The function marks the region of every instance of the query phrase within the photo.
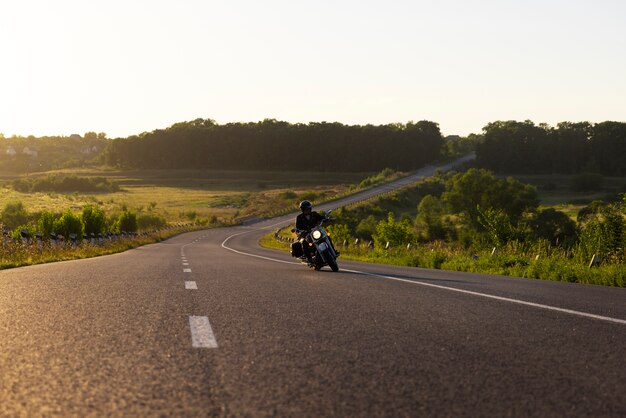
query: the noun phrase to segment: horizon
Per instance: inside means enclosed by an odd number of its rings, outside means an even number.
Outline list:
[[[209,115],[220,124],[276,119],[292,123],[331,121],[349,125],[380,125],[426,120],[438,123],[443,136],[480,134],[484,125],[497,120],[529,120],[554,126],[561,121],[626,121],[626,54],[626,29],[620,20],[626,13],[626,4],[615,0],[601,0],[592,4],[578,1],[530,1],[525,3],[489,1],[471,4],[457,0],[448,0],[437,3],[396,1],[384,3],[347,1],[336,4],[325,0],[313,6],[278,0],[258,4],[247,0],[225,4],[195,0],[180,4],[158,1],[88,3],[72,0],[50,3],[40,0],[2,6],[3,23],[0,27],[0,50],[4,64],[0,71],[0,132],[6,136],[65,136],[103,131],[110,138],[131,136]]]
[[[125,136],[112,136],[105,132],[98,132],[93,130],[89,130],[81,133],[75,132],[68,134],[45,134],[41,135],[23,134],[18,134],[6,135],[0,131],[0,138],[8,139],[17,138],[26,138],[33,137],[38,138],[71,137],[75,136],[84,137],[88,133],[100,135],[105,133],[105,139],[126,138],[152,132],[171,128],[174,124],[192,122],[198,119],[209,120],[213,120],[217,126],[222,126],[230,124],[237,124],[260,123],[266,120],[274,120],[277,122],[286,122],[293,125],[301,124],[308,125],[314,123],[326,123],[331,124],[338,123],[347,126],[366,126],[367,124],[349,124],[338,121],[323,121],[293,122],[271,118],[266,118],[256,121],[233,121],[221,123],[211,118],[197,118],[188,120],[175,122],[165,127],[159,127],[144,131],[130,134]],[[609,122],[626,123],[622,121],[604,120],[602,121],[560,121],[555,124],[546,124],[550,128],[557,128],[557,124],[562,122],[579,123],[587,122],[593,125],[598,123]],[[440,130],[441,134],[443,138],[450,137],[467,137],[470,135],[482,135],[484,128],[478,132],[471,132],[465,135],[461,135],[453,133],[445,133]],[[375,126],[383,126],[397,124],[405,125],[411,123],[420,122],[411,120],[404,122],[393,122],[377,124],[369,124]],[[546,123],[544,122],[531,121],[536,127]],[[517,122],[524,122],[530,120],[502,120],[502,122],[512,121]],[[431,122],[440,125],[435,121],[426,121]],[[497,122],[491,121],[487,123]]]

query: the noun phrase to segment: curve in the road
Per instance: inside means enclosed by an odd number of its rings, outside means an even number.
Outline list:
[[[457,292],[479,297],[489,298],[501,301],[523,305],[574,315],[625,325],[626,325],[626,320],[593,314],[585,312],[521,300],[455,288],[412,280],[381,274],[364,271],[347,269],[341,269],[344,271],[361,275],[376,277],[391,280],[417,285],[430,287],[444,290]],[[242,255],[285,264],[301,264],[260,255],[231,248],[227,244],[230,239],[237,236],[247,234],[256,231],[245,231],[228,236],[221,244],[222,248],[236,253]],[[279,226],[277,224],[272,226]]]

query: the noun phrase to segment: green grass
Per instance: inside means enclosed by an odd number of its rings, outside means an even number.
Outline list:
[[[0,209],[10,202],[22,201],[29,212],[38,212],[45,210],[59,212],[69,208],[78,212],[87,204],[97,204],[107,213],[117,213],[126,208],[139,212],[149,210],[171,222],[189,219],[190,214],[198,218],[216,217],[224,223],[231,223],[242,216],[270,216],[283,211],[296,209],[299,199],[310,198],[321,201],[346,194],[350,189],[351,184],[358,183],[370,173],[253,172],[245,172],[205,170],[160,170],[130,171],[90,168],[39,173],[30,176],[45,176],[49,174],[61,174],[94,177],[106,177],[120,186],[120,190],[116,192],[83,194],[46,192],[22,193],[6,186],[14,178],[10,176],[0,177],[0,184],[4,180],[5,186],[0,188]]]
[[[83,243],[79,245],[73,245],[69,242],[60,243],[55,245],[50,242],[44,242],[40,244],[34,243],[26,245],[20,241],[6,240],[0,240],[0,269],[4,269],[52,262],[87,258],[121,252],[144,245],[159,242],[178,234],[200,228],[188,226],[186,227],[174,228],[152,233],[147,235],[123,238],[98,244]]]
[[[49,192],[23,193],[6,186],[15,177],[11,176],[0,177],[0,185],[3,180],[5,187],[0,187],[0,209],[10,202],[22,202],[28,213],[34,217],[36,213],[43,211],[62,212],[68,208],[78,213],[88,204],[100,206],[108,216],[117,214],[126,209],[164,217],[169,223],[192,222],[211,219],[212,227],[231,225],[243,217],[252,216],[264,217],[295,210],[300,200],[307,198],[317,203],[344,195],[350,191],[353,183],[359,183],[368,173],[244,172],[181,170],[126,171],[91,168],[38,173],[32,177],[54,174],[87,177],[105,177],[119,185],[119,191],[103,193],[63,193]],[[24,245],[20,242],[6,241],[0,245],[0,269],[56,261],[90,257],[118,252],[164,239],[182,230],[178,229],[173,232],[168,231],[99,245],[62,246],[40,245]]]
[[[626,269],[623,264],[605,264],[589,269],[587,260],[577,260],[564,250],[540,246],[528,247],[518,243],[510,243],[507,247],[500,249],[492,256],[490,248],[479,252],[470,252],[457,245],[435,242],[410,247],[393,248],[386,250],[369,248],[366,243],[356,246],[352,242],[345,248],[339,243],[335,243],[341,252],[341,259],[384,264],[487,274],[492,274],[586,284],[626,287]],[[289,251],[291,241],[295,238],[290,231],[292,226],[279,230],[279,236],[283,237],[282,241],[275,237],[275,233],[268,234],[259,241],[261,246],[282,251]]]
[[[595,200],[606,200],[615,197],[618,193],[622,193],[626,192],[626,177],[604,177],[603,187],[599,190],[584,192],[576,192],[571,190],[571,183],[574,176],[560,175],[514,175],[513,177],[521,182],[534,185],[537,189],[538,195],[542,205],[557,208],[561,207],[580,208]]]

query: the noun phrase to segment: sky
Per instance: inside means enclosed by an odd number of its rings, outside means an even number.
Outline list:
[[[209,118],[221,123],[258,121],[269,117],[294,123],[329,121],[350,124],[381,124],[425,120],[437,121],[444,135],[479,133],[487,123],[497,120],[529,120],[552,125],[562,121],[626,121],[626,0],[525,0],[471,1],[449,0],[379,1],[221,0],[89,0],[0,0],[0,133],[6,135],[67,135],[89,131],[104,132],[111,138],[150,131],[197,118]]]

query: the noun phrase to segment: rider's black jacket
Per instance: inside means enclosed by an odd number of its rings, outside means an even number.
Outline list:
[[[318,225],[325,217],[317,212],[313,211],[308,218],[304,213],[299,214],[296,219],[296,229],[301,230],[309,230]]]

